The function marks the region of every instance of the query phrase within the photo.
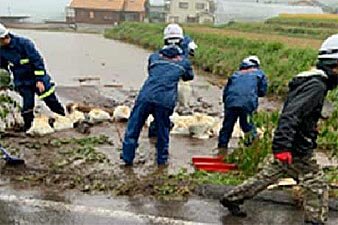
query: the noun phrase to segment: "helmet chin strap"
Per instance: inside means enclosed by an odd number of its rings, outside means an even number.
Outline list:
[[[173,45],[180,45],[178,44],[182,41],[179,39],[167,39],[167,43]]]

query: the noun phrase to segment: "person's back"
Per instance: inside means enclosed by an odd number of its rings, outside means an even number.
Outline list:
[[[265,76],[262,70],[258,69],[249,69],[247,70],[241,70],[237,71],[229,78],[227,86],[224,90],[223,97],[223,101],[227,108],[236,107],[243,108],[248,112],[252,112],[257,109],[258,105],[258,97],[262,97],[266,94],[267,84],[266,86]]]
[[[321,109],[322,109],[327,90],[327,75],[321,70],[314,69],[313,70],[301,73],[291,80],[289,84],[289,92],[281,114],[279,120],[278,128],[276,129],[272,147],[275,153],[279,153],[285,149],[289,149],[293,154],[293,156],[298,156],[303,157],[308,155],[312,155],[312,151],[317,147],[316,141],[318,133],[317,128],[317,123],[321,116]]]
[[[177,86],[180,78],[185,81],[190,80],[194,77],[190,61],[185,57],[181,57],[181,49],[174,45],[172,46],[168,46],[157,52],[153,54],[149,57],[148,72],[148,77],[143,86],[141,90],[137,101],[146,101],[161,104],[163,107],[172,108],[175,106],[177,98]]]
[[[252,115],[258,106],[258,97],[262,97],[266,95],[267,89],[267,82],[265,74],[260,68],[260,62],[257,56],[249,56],[241,62],[239,70],[234,73],[228,80],[228,82],[223,91],[224,113],[224,118],[218,141],[218,148],[224,149],[228,149],[228,144],[232,134],[234,126],[238,118],[241,128],[247,137],[245,141],[245,145],[250,145],[256,137],[257,133],[252,120]]]
[[[191,64],[188,58],[184,56],[180,45],[183,39],[183,29],[176,24],[172,24],[164,29],[164,48],[150,56],[148,62],[148,77],[141,89],[134,106],[128,123],[124,138],[121,159],[123,165],[132,165],[135,157],[135,152],[138,145],[138,139],[143,126],[149,115],[153,115],[156,126],[156,133],[157,141],[156,145],[157,153],[157,165],[166,165],[169,155],[169,135],[171,123],[170,118],[175,108],[178,93],[177,92],[179,79],[186,80],[192,80],[194,76]]]

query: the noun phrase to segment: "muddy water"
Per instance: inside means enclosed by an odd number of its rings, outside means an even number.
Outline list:
[[[26,30],[14,30],[15,33],[29,37],[34,41],[44,57],[48,69],[50,73],[59,86],[71,86],[80,84],[74,79],[80,77],[97,77],[101,78],[101,84],[107,84],[119,82],[124,84],[126,88],[132,87],[137,88],[141,85],[145,77],[145,66],[149,52],[139,48],[119,42],[105,39],[101,34],[85,34],[54,32],[46,32]]]

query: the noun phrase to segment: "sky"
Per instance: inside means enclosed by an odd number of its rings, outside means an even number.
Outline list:
[[[65,20],[65,7],[69,4],[70,0],[0,0],[0,15],[9,15],[10,12],[12,16],[13,15],[27,15],[31,16],[33,21],[41,21],[45,19],[54,20]],[[338,4],[338,0],[320,0],[320,1],[332,4],[334,3]],[[252,1],[257,1],[255,0],[222,0],[225,1],[245,2]],[[259,0],[260,2],[269,1],[282,1],[287,2],[291,0]],[[164,0],[150,0],[153,2],[158,3]]]
[[[11,15],[27,15],[31,16],[34,21],[42,20],[45,19],[60,20],[65,18],[65,7],[69,4],[70,0],[0,0],[0,15],[9,15],[11,12]]]

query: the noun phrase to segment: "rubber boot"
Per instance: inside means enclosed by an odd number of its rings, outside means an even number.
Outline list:
[[[243,201],[229,201],[224,198],[223,197],[220,201],[221,204],[226,208],[227,208],[232,215],[237,217],[241,217],[243,218],[247,216],[246,212],[242,211],[240,207],[241,204],[243,204]]]

